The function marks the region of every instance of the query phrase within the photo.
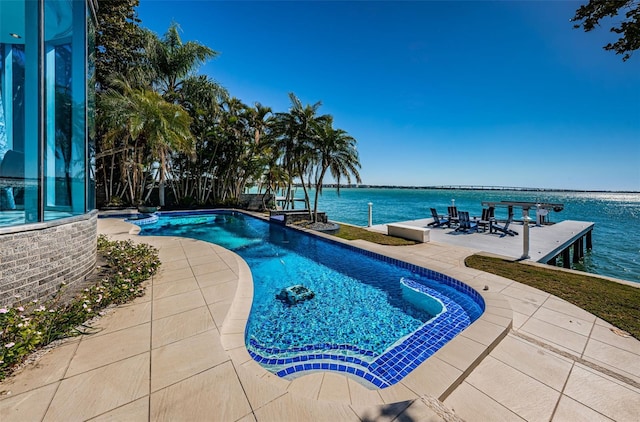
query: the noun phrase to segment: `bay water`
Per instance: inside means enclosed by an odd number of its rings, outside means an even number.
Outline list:
[[[561,212],[550,212],[548,218],[552,223],[567,220],[587,221],[595,223],[593,231],[593,249],[586,254],[583,262],[574,267],[584,271],[640,283],[640,193],[594,192],[482,190],[452,189],[374,188],[341,188],[339,195],[336,188],[324,188],[320,197],[318,209],[327,213],[329,220],[363,226],[368,224],[368,203],[372,203],[372,224],[379,224],[431,217],[430,208],[436,208],[439,214],[446,214],[448,205],[455,203],[459,210],[469,211],[471,215],[481,215],[483,201],[516,201],[556,203],[565,204]],[[497,219],[506,219],[507,209],[499,207],[495,210]],[[302,188],[296,190],[296,198],[303,198]],[[516,209],[515,219],[521,219],[520,209]],[[535,219],[535,212],[530,214]],[[301,207],[299,202],[295,207]]]

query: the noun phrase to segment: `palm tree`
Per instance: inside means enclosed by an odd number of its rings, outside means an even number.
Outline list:
[[[145,31],[146,46],[145,50],[148,58],[148,73],[151,78],[153,88],[162,94],[165,100],[171,103],[178,104],[187,100],[181,93],[184,84],[195,75],[197,68],[208,60],[214,58],[218,53],[208,47],[193,41],[183,43],[179,35],[179,25],[173,21],[163,37],[159,39],[156,34],[150,31]],[[160,206],[164,206],[164,178],[159,185]],[[161,168],[166,167],[161,164]]]
[[[269,142],[270,128],[270,124],[272,109],[257,102],[251,107],[246,107],[243,114],[246,126],[246,134],[248,143],[245,147],[248,153],[244,164],[246,168],[245,174],[242,180],[239,180],[241,186],[239,193],[245,190],[243,189],[250,184],[257,184],[260,193],[261,187],[261,182],[265,173],[265,169],[273,162],[272,155],[272,146]],[[263,202],[265,198],[263,195]]]
[[[170,102],[176,102],[180,97],[180,92],[184,80],[193,75],[199,66],[218,55],[218,53],[210,48],[196,42],[190,41],[183,43],[179,35],[179,25],[173,21],[163,37],[159,38],[155,33],[147,30],[146,35],[147,46],[146,51],[148,56],[150,69],[153,76],[154,87]]]
[[[216,158],[221,141],[222,135],[220,123],[223,115],[223,103],[229,99],[229,93],[212,79],[203,75],[185,78],[180,89],[181,104],[187,111],[192,118],[191,130],[195,139],[195,160],[186,154],[176,154],[172,157],[174,177],[170,180],[176,202],[186,204],[203,204],[215,201],[215,185],[217,178],[217,162]]]
[[[315,173],[315,193],[313,213],[313,221],[317,223],[317,218],[318,198],[322,191],[323,181],[328,169],[336,183],[338,195],[340,191],[340,182],[343,176],[347,179],[347,183],[351,184],[351,176],[353,175],[357,183],[361,183],[361,179],[359,173],[360,164],[356,144],[358,142],[345,131],[341,129],[334,129],[332,123],[333,118],[329,118],[317,123],[315,142],[317,165]]]
[[[196,69],[203,63],[217,55],[215,51],[196,42],[183,43],[179,35],[179,26],[173,22],[162,38],[147,30],[142,30],[143,47],[138,49],[141,53],[138,65],[126,68],[126,75],[115,79],[126,80],[125,85],[104,83],[105,90],[98,95],[98,106],[108,105],[110,109],[99,108],[99,117],[104,134],[99,141],[100,151],[98,157],[105,180],[105,191],[108,199],[115,192],[124,195],[125,186],[132,201],[143,200],[139,193],[145,190],[145,178],[152,174],[149,170],[154,165],[157,169],[153,183],[159,185],[160,205],[164,205],[164,184],[169,179],[177,200],[194,186],[188,182],[179,186],[175,177],[169,177],[173,166],[193,180],[193,170],[198,170],[196,178],[202,181],[204,173],[211,181],[211,168],[218,141],[224,136],[220,129],[221,102],[229,96],[224,89],[214,81],[203,76],[195,76]],[[194,154],[193,139],[188,126],[186,131],[174,128],[184,125],[190,115],[192,125],[191,130],[198,135],[199,148],[203,146],[205,159],[200,162],[200,167],[191,164],[189,158]],[[199,192],[211,192],[211,184],[203,183]],[[114,183],[113,173],[119,170],[122,183]],[[206,200],[206,194],[201,194],[199,199]],[[157,161],[148,162],[150,157]]]
[[[250,151],[254,142],[252,134],[248,131],[246,105],[240,99],[233,97],[223,103],[223,117],[221,121],[221,127],[223,135],[222,143],[224,155],[217,157],[224,169],[224,173],[221,175],[222,183],[222,199],[237,199],[241,191],[242,185],[251,155]]]
[[[284,112],[280,112],[275,114],[271,124],[271,131],[272,135],[271,142],[273,146],[272,151],[282,169],[288,174],[286,190],[284,196],[289,199],[292,187],[294,170],[293,169],[293,150],[295,142],[294,125],[294,120],[291,114]],[[289,208],[289,203],[285,201],[285,208]]]
[[[303,106],[301,102],[293,93],[288,94],[292,104],[288,113],[276,113],[273,126],[273,130],[277,137],[277,146],[283,162],[283,167],[290,173],[290,182],[285,196],[289,199],[291,192],[291,184],[296,177],[300,179],[304,194],[306,207],[311,218],[310,200],[304,178],[310,172],[310,166],[314,159],[315,150],[314,146],[315,132],[317,125],[328,119],[328,115],[317,115],[318,110],[322,103],[318,102],[312,105]]]
[[[253,108],[247,108],[246,112],[247,114],[249,126],[253,129],[254,133],[254,140],[255,144],[259,144],[261,140],[265,135],[269,129],[268,119],[267,115],[272,113],[271,107],[265,106],[258,102],[256,102]]]
[[[267,187],[265,192],[265,196],[272,194],[272,195],[277,196],[280,190],[286,188],[290,181],[290,176],[281,165],[277,164],[273,158],[267,162],[266,167],[264,171],[263,178],[266,182]]]
[[[144,181],[150,173],[154,161],[160,162],[156,175],[152,176],[154,181],[157,176],[159,184],[164,185],[169,165],[169,155],[171,151],[180,151],[193,154],[193,138],[190,131],[191,118],[180,105],[169,103],[158,93],[142,85],[132,86],[132,82],[120,77],[112,79],[112,87],[102,94],[100,98],[103,114],[100,118],[104,127],[108,128],[105,133],[107,144],[118,138],[126,140],[126,147],[122,150],[126,165],[122,167],[124,179],[128,180],[131,201],[135,203],[147,200],[152,190],[150,190],[144,195],[145,186]]]

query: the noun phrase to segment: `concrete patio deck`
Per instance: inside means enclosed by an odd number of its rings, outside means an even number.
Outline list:
[[[491,233],[487,230],[483,232],[474,231],[469,233],[455,231],[455,227],[430,228],[430,241],[445,243],[449,245],[471,248],[512,258],[519,259],[523,253],[523,223],[515,222],[508,227],[518,235],[510,236],[499,233]],[[544,262],[557,255],[566,247],[572,244],[575,239],[579,234],[591,229],[595,223],[570,220],[566,220],[554,224],[537,226],[533,224],[529,224],[529,261],[536,262]],[[429,228],[428,224],[432,222],[432,218],[421,219],[397,222],[404,225]],[[368,230],[387,234],[387,224],[372,225]]]
[[[611,325],[564,301],[526,285],[464,267],[464,258],[477,250],[435,242],[406,247],[385,247],[356,240],[358,246],[442,272],[479,289],[490,287],[483,295],[488,306],[484,316],[396,385],[383,390],[370,390],[338,373],[318,372],[290,381],[276,377],[251,360],[244,347],[243,332],[253,293],[250,270],[237,255],[220,247],[196,240],[170,237],[140,237],[130,233],[132,226],[117,219],[100,219],[99,230],[114,239],[129,239],[153,244],[160,249],[161,271],[149,282],[147,295],[112,311],[95,323],[96,334],[70,339],[0,385],[0,420],[4,422],[41,420],[214,421],[382,420],[553,421],[597,420],[636,421],[640,415],[640,341],[618,335]]]

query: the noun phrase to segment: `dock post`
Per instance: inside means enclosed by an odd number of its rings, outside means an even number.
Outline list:
[[[579,250],[580,258],[583,258],[584,256],[584,237],[580,237],[579,242]]]
[[[563,263],[563,267],[566,268],[571,268],[570,255],[570,248],[568,247],[564,249],[562,253]]]
[[[528,209],[524,208],[523,209],[523,252],[521,259],[530,259],[529,252],[529,222],[530,218],[528,214]]]
[[[554,257],[550,259],[547,263],[549,265],[556,266],[557,264],[557,256],[554,256]]]
[[[577,263],[579,262],[581,253],[580,252],[580,241],[578,238],[573,244],[573,263]]]
[[[587,250],[592,250],[592,230],[589,230],[586,235],[586,246]]]
[[[369,202],[368,205],[368,227],[371,227],[372,225],[372,202]]]

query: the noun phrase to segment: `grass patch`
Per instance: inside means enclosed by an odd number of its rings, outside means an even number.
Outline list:
[[[465,260],[465,264],[469,267],[504,277],[534,287],[563,299],[630,333],[633,337],[640,340],[640,289],[611,281],[587,275],[577,274],[534,266],[506,260],[478,255],[472,255]]]
[[[334,235],[346,240],[353,240],[360,239],[383,245],[400,246],[417,244],[416,241],[390,236],[380,233],[371,231],[358,227],[339,224],[340,228],[338,232]]]

